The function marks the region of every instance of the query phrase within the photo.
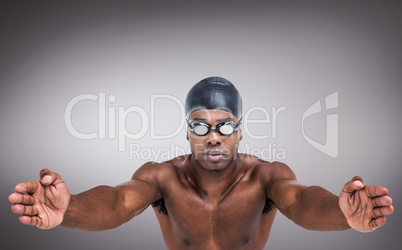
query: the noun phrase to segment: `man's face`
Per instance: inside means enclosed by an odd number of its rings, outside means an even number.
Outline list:
[[[187,140],[189,140],[194,159],[198,161],[202,167],[208,170],[221,170],[227,167],[237,155],[237,151],[239,142],[242,138],[240,129],[237,130],[230,135],[223,135],[217,131],[211,131],[205,135],[201,136],[197,135],[189,129],[187,129]],[[231,113],[220,110],[210,110],[204,109],[192,112],[188,120],[191,125],[194,122],[200,122],[208,124],[212,129],[216,129],[219,124],[230,121],[233,121],[238,124],[237,120]]]

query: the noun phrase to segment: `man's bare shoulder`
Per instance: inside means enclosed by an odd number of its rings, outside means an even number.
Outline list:
[[[172,167],[176,169],[186,168],[190,164],[191,156],[193,155],[189,154],[187,155],[183,155],[179,156],[167,161],[163,162],[164,163],[168,164]]]
[[[241,154],[242,158],[245,165],[251,167],[253,174],[257,175],[265,181],[271,180],[286,179],[295,179],[295,175],[289,166],[284,163],[276,161],[272,162],[266,161],[259,158],[255,156],[245,154]]]
[[[142,165],[134,174],[132,179],[156,179],[160,181],[169,178],[173,175],[175,175],[179,172],[186,168],[189,163],[190,155],[183,155],[185,156],[180,156],[164,162],[158,163],[160,162],[148,162]]]

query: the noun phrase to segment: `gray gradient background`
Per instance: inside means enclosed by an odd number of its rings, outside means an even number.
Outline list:
[[[165,249],[158,224],[151,208],[119,228],[105,232],[82,232],[59,227],[51,230],[42,230],[22,225],[11,211],[7,197],[18,182],[38,179],[40,169],[47,167],[61,174],[74,194],[102,184],[116,185],[129,179],[131,175],[145,160],[130,160],[127,152],[118,152],[116,139],[80,140],[70,135],[64,125],[64,110],[70,99],[80,94],[104,92],[116,95],[117,100],[112,106],[140,106],[149,112],[151,94],[171,94],[183,101],[190,86],[205,77],[216,75],[225,77],[232,81],[243,94],[245,112],[255,106],[288,108],[278,118],[278,137],[265,140],[253,140],[246,135],[243,141],[255,148],[263,148],[270,142],[286,150],[285,162],[293,169],[300,181],[308,185],[320,185],[337,194],[345,183],[355,175],[361,175],[366,183],[388,186],[396,210],[384,227],[368,235],[351,230],[340,232],[316,232],[304,230],[278,213],[266,249],[401,249],[401,162],[401,70],[402,34],[399,1],[324,1],[208,2],[152,3],[121,1],[100,1],[57,4],[50,1],[2,1],[0,9],[0,139],[1,249],[112,249]],[[339,113],[339,157],[334,159],[316,150],[304,140],[301,130],[301,115],[310,105],[335,91],[339,91],[339,108],[329,113]],[[172,131],[179,123],[180,116],[174,104],[161,101],[157,107],[156,126],[158,133]],[[74,125],[85,131],[95,131],[97,122],[96,102],[85,102],[76,107],[73,118]],[[156,149],[169,146],[171,142],[188,149],[184,131],[170,140],[151,140],[149,131],[142,139],[126,142]],[[325,135],[325,112],[306,120],[306,132],[311,138],[323,142]],[[254,125],[253,131],[257,134],[270,133],[271,125]],[[138,117],[131,115],[126,124],[135,131],[139,129]]]

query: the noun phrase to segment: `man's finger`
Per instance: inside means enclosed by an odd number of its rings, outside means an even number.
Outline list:
[[[386,218],[384,217],[377,217],[379,218],[372,219],[369,224],[370,228],[373,230],[374,230],[384,225],[386,221]]]
[[[386,206],[388,207],[383,207],[375,208],[372,210],[372,214],[371,215],[373,219],[377,218],[392,214],[394,210],[393,206]]]
[[[382,197],[377,197],[372,199],[371,202],[374,207],[380,207],[391,206],[392,204],[392,199],[390,197],[386,196],[380,196]]]
[[[42,169],[40,172],[40,180],[43,185],[49,185],[54,181],[55,177],[53,172],[47,169]]]
[[[25,182],[23,183],[19,183],[15,188],[15,192],[17,193],[21,193],[21,194],[26,192],[27,193],[35,193],[37,191],[39,183],[37,182]]]
[[[38,211],[35,206],[27,206],[20,204],[15,204],[11,206],[12,211],[17,214],[21,214],[30,216],[37,215],[38,213]]]
[[[355,176],[352,180],[345,184],[344,188],[342,190],[343,192],[352,193],[358,190],[361,190],[364,186],[364,184],[362,178],[358,176]]]
[[[19,204],[32,205],[34,202],[34,198],[30,195],[26,194],[14,193],[8,197],[10,202],[14,204]]]
[[[389,193],[388,189],[387,189],[384,187],[378,186],[374,186],[366,185],[364,190],[367,196],[373,198],[371,197],[376,197],[386,195]]]
[[[20,222],[26,225],[32,225],[38,227],[40,227],[42,223],[41,219],[39,217],[35,216],[28,216],[24,215],[19,218]]]
[[[46,185],[51,185],[51,184],[55,185],[61,182],[63,182],[62,178],[56,173],[51,171],[47,169],[42,169],[40,172],[40,180],[42,184],[48,186]]]

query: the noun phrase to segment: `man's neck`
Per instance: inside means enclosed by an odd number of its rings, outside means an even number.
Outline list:
[[[198,161],[191,156],[189,173],[187,177],[189,181],[203,197],[211,201],[218,201],[222,199],[243,176],[241,169],[241,160],[237,154],[225,169],[219,170],[208,170],[202,167]]]

